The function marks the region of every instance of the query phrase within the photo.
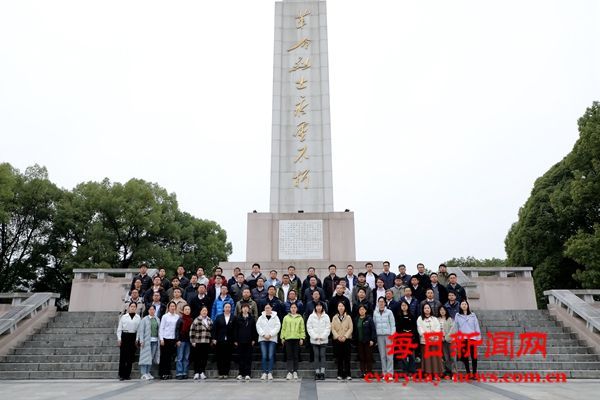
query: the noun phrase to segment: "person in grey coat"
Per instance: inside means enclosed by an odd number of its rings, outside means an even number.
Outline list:
[[[378,351],[379,351],[381,363],[381,368],[384,373],[393,373],[394,365],[393,361],[394,357],[394,354],[388,354],[388,347],[392,344],[389,338],[389,336],[395,333],[396,329],[394,316],[391,310],[386,307],[386,302],[384,297],[379,297],[378,302],[378,306],[373,315],[377,336]]]
[[[139,368],[140,367],[141,380],[154,379],[150,372],[153,363],[158,365],[160,361],[160,357],[158,331],[160,326],[160,319],[155,316],[155,309],[154,305],[150,305],[148,309],[148,315],[142,319],[139,326],[136,339],[140,347]]]

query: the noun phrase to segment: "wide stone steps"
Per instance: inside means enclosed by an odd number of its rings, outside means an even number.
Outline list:
[[[494,371],[502,374],[522,371],[540,374],[562,372],[569,378],[600,378],[600,356],[596,354],[567,327],[556,321],[545,311],[530,310],[526,311],[477,311],[485,343],[479,347],[479,372]],[[115,313],[59,313],[53,320],[8,355],[0,358],[0,379],[116,379],[118,367],[119,350],[116,344],[116,327],[119,316]],[[547,355],[545,359],[539,354],[511,358],[498,354],[484,359],[486,332],[515,332],[515,354],[518,349],[519,333],[528,332],[547,332]],[[314,374],[307,350],[303,346],[299,371],[300,377],[313,378]],[[275,367],[275,376],[281,378],[285,376],[285,366],[282,349],[278,346]],[[336,366],[331,345],[327,350],[327,378],[335,378]],[[253,379],[260,376],[260,350],[256,347],[253,356]],[[214,356],[211,352],[208,368],[208,377],[216,376]],[[358,363],[354,347],[351,366],[354,375],[358,374]],[[231,376],[237,375],[236,355],[234,350]],[[373,354],[375,365],[374,369],[378,370],[379,356],[375,347]],[[132,378],[140,377],[135,363]],[[458,363],[459,370],[462,370],[462,363]]]
[[[16,380],[35,379],[116,379],[117,371],[85,371],[3,371],[0,375],[0,379],[12,379]],[[572,370],[570,371],[561,371],[567,379],[598,379],[598,370]],[[484,373],[493,373],[499,376],[515,374],[516,370],[489,370],[481,368],[477,372]],[[298,369],[299,378],[304,379],[314,379],[314,370],[312,369]],[[556,377],[557,370],[536,370],[534,371],[525,371],[524,373],[538,374],[543,379],[544,376],[549,375]],[[335,379],[337,374],[336,369],[328,369],[325,374],[327,379]],[[284,380],[286,372],[281,370],[276,370],[273,377],[278,380]],[[217,371],[213,369],[207,371],[207,378],[212,379],[217,379]],[[252,379],[259,379],[261,372],[258,370],[253,370],[251,375]],[[229,379],[233,380],[237,374],[237,369],[233,368],[229,375]],[[131,377],[133,379],[139,379],[139,374],[138,370],[133,370]],[[353,376],[355,380],[357,375],[352,371]],[[192,377],[191,371],[188,377]]]

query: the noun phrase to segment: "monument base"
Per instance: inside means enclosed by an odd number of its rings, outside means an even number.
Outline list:
[[[340,212],[310,213],[301,212],[293,213],[248,213],[247,226],[247,245],[245,262],[223,262],[218,265],[223,268],[225,275],[230,276],[234,267],[239,267],[246,273],[250,270],[253,263],[259,263],[263,271],[274,269],[280,272],[287,271],[288,265],[294,265],[300,275],[310,266],[315,267],[319,276],[325,276],[329,265],[334,264],[340,269],[344,269],[349,264],[356,265],[354,212]]]

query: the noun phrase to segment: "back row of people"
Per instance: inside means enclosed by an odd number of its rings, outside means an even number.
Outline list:
[[[384,295],[386,290],[392,290],[394,300],[399,301],[408,294],[406,288],[410,288],[410,298],[415,298],[418,305],[427,298],[427,290],[432,288],[434,298],[444,305],[448,299],[448,292],[455,292],[457,302],[467,298],[465,289],[457,283],[456,275],[447,272],[444,264],[439,265],[439,272],[428,275],[423,264],[418,264],[418,273],[412,276],[405,273],[406,268],[403,264],[398,267],[399,274],[389,271],[390,263],[384,261],[382,273],[377,276],[373,273],[373,266],[370,262],[365,265],[366,271],[354,275],[354,266],[348,265],[346,269],[346,276],[337,277],[337,268],[334,264],[329,267],[329,275],[322,281],[316,276],[314,267],[309,268],[307,277],[301,282],[293,266],[288,267],[288,273],[283,275],[281,282],[277,277],[277,271],[271,271],[268,279],[261,273],[259,264],[252,265],[252,273],[247,277],[237,267],[234,271],[234,276],[227,281],[220,268],[216,268],[213,277],[207,279],[201,266],[191,278],[186,277],[184,266],[178,267],[176,276],[170,281],[165,277],[165,270],[161,268],[154,278],[148,277],[146,264],[140,265],[140,273],[133,278],[130,291],[125,300],[124,312],[130,302],[135,302],[138,306],[137,313],[143,316],[147,314],[146,309],[151,303],[159,307],[170,301],[176,301],[180,314],[184,304],[190,304],[193,311],[193,318],[197,316],[201,305],[208,305],[212,315],[212,306],[223,293],[222,287],[227,288],[227,294],[235,304],[242,300],[246,301],[250,298],[256,303],[253,310],[254,316],[258,314],[260,304],[273,297],[269,290],[272,285],[275,289],[275,296],[283,303],[298,301],[307,306],[315,299],[314,293],[318,292],[318,301],[331,301],[336,295],[336,286],[343,285],[343,295],[349,299],[351,309],[355,303],[360,303],[364,301],[359,294],[360,289],[364,289],[366,300],[374,308],[374,299]],[[244,295],[246,289],[250,290],[250,297]],[[157,309],[159,315],[166,311]]]

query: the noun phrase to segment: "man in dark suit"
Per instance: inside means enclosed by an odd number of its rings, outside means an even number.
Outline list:
[[[329,275],[323,279],[323,287],[325,294],[327,300],[331,299],[335,294],[337,286],[341,278],[336,275],[337,268],[333,264],[329,266]]]

